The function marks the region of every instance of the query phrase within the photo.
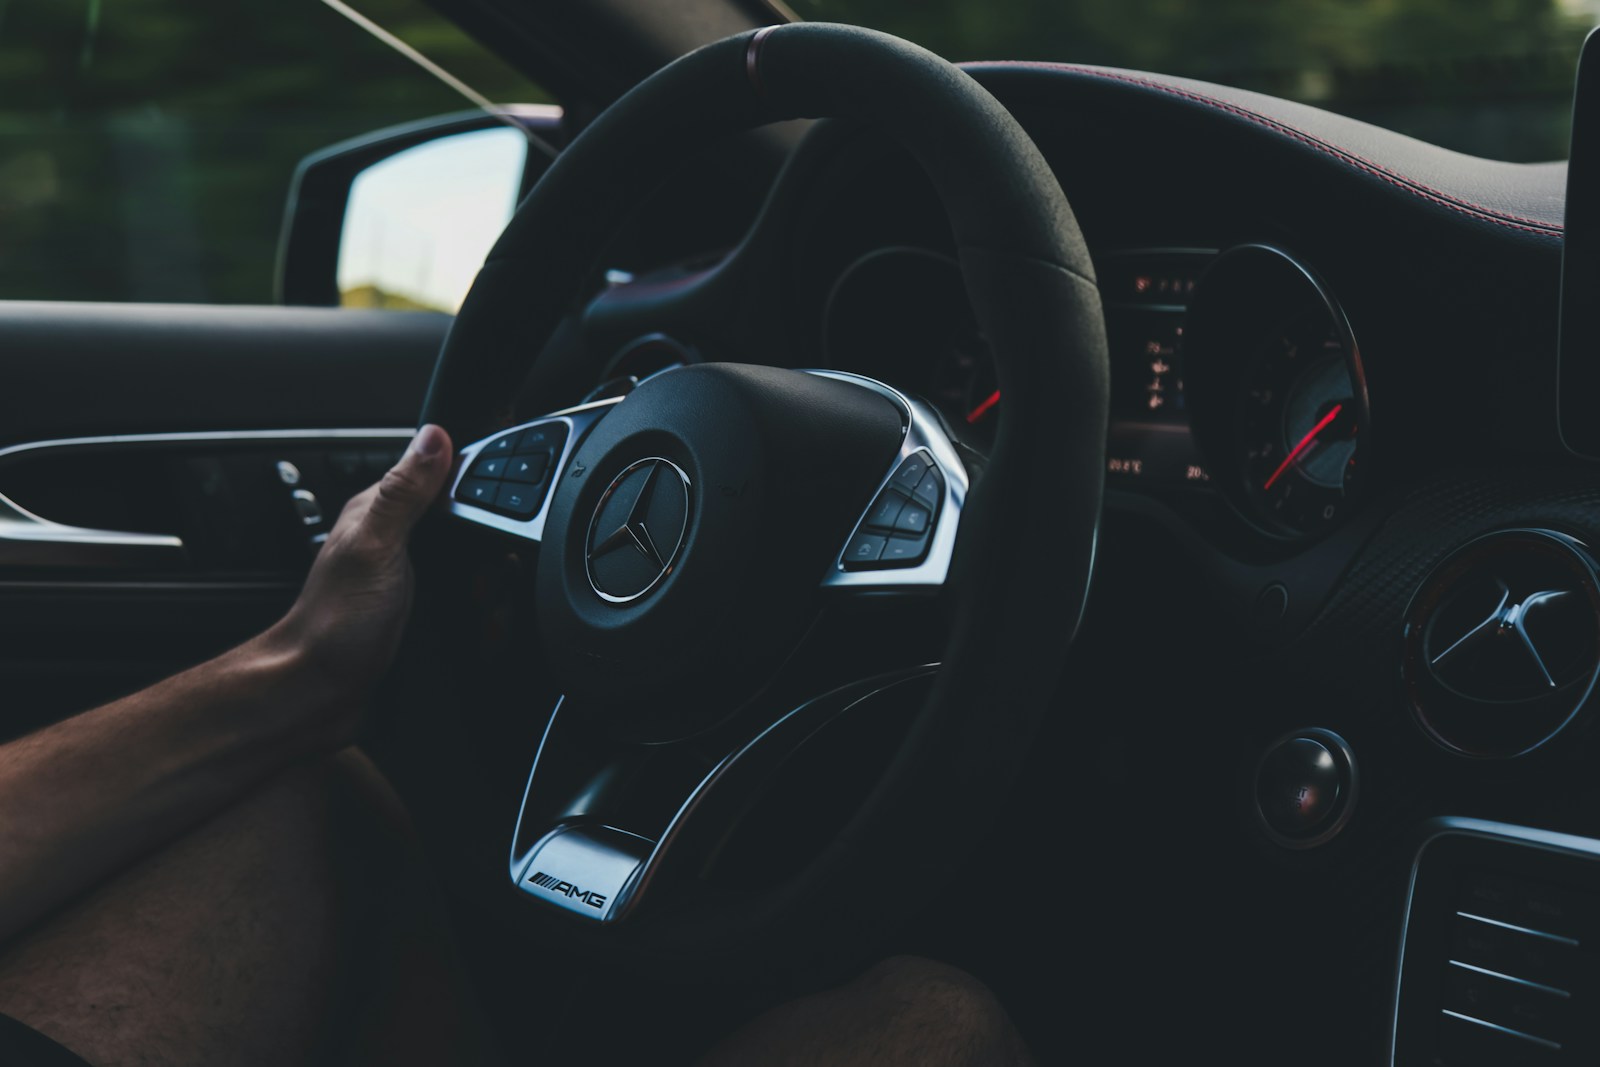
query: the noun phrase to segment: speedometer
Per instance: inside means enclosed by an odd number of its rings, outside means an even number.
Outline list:
[[[1341,520],[1358,488],[1371,438],[1371,423],[1360,356],[1344,313],[1317,275],[1285,252],[1265,245],[1244,245],[1221,254],[1198,284],[1186,325],[1185,356],[1195,434],[1221,487],[1248,519],[1268,533],[1293,538],[1316,536]]]
[[[1357,452],[1360,441],[1361,419],[1343,341],[1316,315],[1310,321],[1292,326],[1267,342],[1246,374],[1239,402],[1238,445],[1245,487],[1256,513],[1291,532],[1313,531],[1337,519],[1358,472]]]

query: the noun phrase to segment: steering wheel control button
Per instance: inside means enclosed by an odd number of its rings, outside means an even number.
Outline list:
[[[462,481],[457,489],[456,499],[484,506],[494,505],[499,487],[496,482],[470,478]]]
[[[906,498],[892,489],[886,488],[878,494],[864,521],[865,525],[883,530],[890,530],[894,529],[903,509],[907,502]]]
[[[548,494],[552,464],[567,440],[568,429],[564,422],[549,422],[505,433],[485,443],[478,451],[455,494],[456,500],[470,503],[517,520],[528,520],[537,514]]]
[[[543,482],[551,457],[546,453],[537,453],[531,455],[515,456],[506,461],[504,477],[507,481],[526,483],[531,485]]]
[[[930,467],[913,492],[914,497],[932,510],[937,510],[944,497],[944,486],[943,479],[936,467]]]
[[[1258,813],[1268,835],[1286,847],[1305,848],[1324,843],[1337,833],[1347,818],[1354,801],[1355,773],[1353,757],[1344,741],[1331,731],[1311,729],[1284,736],[1268,747],[1256,770],[1255,794]]]
[[[884,566],[910,566],[921,562],[926,556],[928,545],[926,537],[914,538],[896,536],[888,538],[879,562]]]
[[[598,503],[590,523],[587,540],[586,568],[591,588],[600,598],[615,604],[628,604],[652,591],[673,572],[688,527],[690,481],[684,470],[665,458],[653,457],[633,462],[613,479]]]
[[[515,452],[520,455],[538,452],[548,453],[557,452],[564,446],[567,436],[567,428],[564,423],[554,422],[535,426],[523,431],[515,446]]]
[[[519,434],[509,433],[494,439],[484,446],[479,453],[480,457],[494,456],[505,457],[512,455]]]
[[[294,463],[287,460],[281,460],[276,463],[276,474],[283,485],[291,487],[298,486],[302,480],[302,473]]]
[[[926,560],[944,491],[944,482],[928,451],[920,450],[901,461],[874,500],[840,558],[841,569],[851,571],[912,567]]]
[[[513,482],[504,482],[499,487],[495,503],[504,510],[520,518],[530,518],[539,508],[543,495],[535,486]]]
[[[897,532],[918,537],[927,533],[931,522],[931,511],[918,503],[907,503],[894,524],[894,528]]]
[[[485,479],[499,479],[504,476],[504,472],[509,461],[506,457],[491,456],[478,458],[470,471],[470,477]]]
[[[906,458],[895,471],[890,484],[910,492],[915,489],[932,466],[932,457],[925,449]]]
[[[859,533],[848,545],[843,555],[844,566],[848,569],[864,569],[877,563],[883,552],[887,539],[883,536],[870,533]]]

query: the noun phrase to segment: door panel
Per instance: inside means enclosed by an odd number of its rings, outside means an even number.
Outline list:
[[[433,361],[451,320],[447,315],[324,308],[0,302],[0,445],[59,438],[171,431],[414,426]]]
[[[409,438],[449,317],[429,314],[298,308],[0,303],[0,693],[0,737],[7,737],[126,692],[231,646],[269,624],[289,604],[316,548],[346,498],[381,474]]]

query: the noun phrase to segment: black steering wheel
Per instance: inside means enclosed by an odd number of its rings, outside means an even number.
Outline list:
[[[706,46],[658,71],[606,111],[564,151],[519,209],[480,272],[440,355],[424,413],[466,445],[450,508],[458,519],[539,545],[536,603],[540,638],[565,692],[534,761],[507,868],[507,892],[528,909],[556,908],[609,944],[651,957],[730,966],[754,953],[801,953],[861,939],[942,878],[997,815],[1051,700],[1088,591],[1101,499],[1109,385],[1103,321],[1090,255],[1053,171],[1012,116],[968,75],[925,50],[878,32],[824,23],[770,27]],[[698,364],[650,378],[623,399],[578,406],[508,428],[508,400],[575,300],[601,249],[674,162],[738,131],[794,117],[851,119],[899,143],[922,164],[949,215],[968,296],[992,349],[1005,406],[996,441],[980,474],[969,469],[935,411],[890,385],[844,374],[731,363]],[[711,893],[696,891],[709,861],[764,783],[820,728],[886,702],[910,707],[887,768],[830,837],[765,885]],[[887,603],[939,622],[944,647],[936,665],[884,661],[834,640]]]

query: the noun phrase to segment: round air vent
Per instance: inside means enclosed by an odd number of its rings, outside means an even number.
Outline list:
[[[1582,542],[1550,530],[1504,530],[1474,540],[1450,555],[1427,577],[1413,599],[1406,616],[1403,672],[1408,697],[1419,724],[1436,742],[1459,754],[1484,758],[1507,758],[1526,754],[1546,743],[1573,721],[1585,705],[1600,673],[1600,595],[1595,564]]]

